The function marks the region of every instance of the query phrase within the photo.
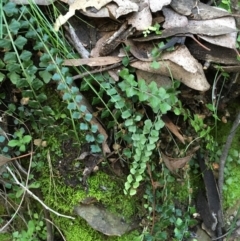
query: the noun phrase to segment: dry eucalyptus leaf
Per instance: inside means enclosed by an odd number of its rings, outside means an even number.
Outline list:
[[[61,26],[70,18],[74,15],[76,10],[82,10],[85,12],[88,7],[93,7],[98,10],[99,10],[107,4],[113,1],[111,0],[90,0],[92,1],[86,0],[76,0],[70,4],[69,5],[69,10],[64,16],[60,14],[58,18],[56,20],[54,26],[54,28],[57,32]],[[127,14],[131,12],[138,11],[138,5],[135,3],[129,0],[112,0],[117,3],[118,7],[116,11],[116,18],[121,17],[119,16],[123,15]]]
[[[162,10],[165,17],[165,21],[163,25],[164,28],[166,29],[176,27],[183,27],[187,25],[188,25],[188,21],[187,17],[179,14],[171,9],[167,7],[164,7]]]
[[[130,24],[134,27],[139,31],[141,31],[145,30],[150,26],[152,25],[152,15],[151,13],[148,5],[146,5],[141,11],[134,13],[129,17],[127,19],[129,24]]]
[[[170,4],[171,2],[171,0],[149,0],[149,2],[150,8],[152,12],[156,12],[162,10],[163,7]]]
[[[195,20],[190,20],[188,26],[196,26],[200,24],[204,25],[205,26],[210,26],[213,28],[217,27],[218,26],[225,27],[233,29],[235,29],[236,31],[231,33],[226,34],[217,36],[204,36],[200,35],[198,36],[206,41],[219,46],[230,48],[236,48],[237,31],[236,27],[235,19],[232,17],[221,17],[223,18],[216,19],[199,21]]]
[[[191,54],[186,46],[182,45],[173,51],[169,52],[166,52],[161,55],[160,58],[164,60],[170,60],[175,63],[182,67],[187,71],[192,73],[196,73],[198,70],[198,69],[202,67],[199,63]]]
[[[209,83],[207,81],[201,65],[199,64],[198,64],[196,73],[192,73],[188,71],[187,71],[179,65],[172,62],[172,61],[168,60],[162,61],[156,61],[159,63],[160,67],[157,69],[152,68],[150,62],[137,61],[130,64],[132,67],[153,73],[154,73],[166,76],[172,77],[175,79],[180,81],[189,87],[196,90],[203,91],[207,91],[210,87]]]
[[[112,56],[109,56],[105,57],[99,57],[84,59],[70,59],[64,60],[63,65],[68,66],[79,66],[83,65],[94,66],[102,66],[109,65],[117,63],[121,61],[121,58]]]

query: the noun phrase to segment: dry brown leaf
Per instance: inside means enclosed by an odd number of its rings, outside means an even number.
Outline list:
[[[188,20],[186,16],[181,15],[169,8],[165,7],[162,10],[165,17],[165,21],[163,25],[164,29],[166,29],[176,27],[182,27],[187,25],[188,24]]]
[[[109,65],[117,63],[121,61],[121,58],[112,56],[108,56],[104,57],[99,57],[84,59],[70,59],[64,60],[63,65],[68,66],[79,66],[83,65],[94,66],[102,66]]]
[[[168,117],[167,115],[163,115],[162,118],[163,122],[164,120],[165,126],[180,140],[184,145],[185,143],[184,137],[180,134],[178,127],[172,123],[172,122]]]
[[[173,158],[166,155],[162,153],[162,157],[165,164],[170,171],[171,172],[176,174],[176,171],[179,169],[184,167],[188,161],[190,161],[193,155],[200,147],[198,146],[192,149],[190,153],[190,154],[182,158]]]
[[[134,27],[139,31],[141,31],[145,30],[150,26],[152,25],[152,15],[150,11],[149,6],[145,1],[144,4],[145,2],[144,6],[145,5],[141,11],[134,13],[129,17],[127,19],[129,24],[130,24]]]
[[[157,61],[160,65],[159,69],[154,69],[151,67],[151,63],[147,62],[139,61],[129,64],[138,69],[162,75],[172,77],[175,79],[180,81],[189,87],[201,91],[206,91],[211,87],[207,81],[204,73],[201,64],[197,62],[197,60],[192,57],[185,46],[181,46],[176,50],[171,53],[162,54],[162,58],[167,60],[161,60]]]
[[[149,2],[150,8],[152,12],[156,12],[162,10],[163,6],[165,6],[171,3],[171,0],[149,0]]]

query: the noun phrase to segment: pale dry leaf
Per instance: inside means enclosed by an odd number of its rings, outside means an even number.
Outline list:
[[[178,65],[182,67],[187,71],[192,73],[196,73],[201,66],[197,60],[193,57],[186,46],[182,45],[173,51],[169,52],[166,52],[161,55],[161,59],[166,60],[170,60]]]
[[[82,10],[85,12],[88,7],[93,7],[98,10],[99,10],[107,4],[113,1],[111,0],[91,0],[93,1],[85,0],[75,0],[74,2],[69,5],[69,10],[64,16],[60,14],[56,20],[54,26],[54,28],[57,32],[61,26],[68,21],[68,19],[75,15],[75,11],[78,10]],[[138,6],[136,3],[132,2],[129,0],[112,0],[117,3],[118,7],[116,11],[116,18],[121,17],[119,16],[127,14],[131,12],[138,11]]]
[[[129,24],[130,24],[137,29],[135,30],[141,31],[146,30],[148,27],[152,25],[152,15],[150,11],[149,6],[145,1],[143,4],[144,5],[145,5],[141,10],[141,11],[134,13],[129,17],[127,19]],[[140,7],[141,9],[141,6]]]
[[[236,31],[231,33],[221,35],[217,36],[206,36],[200,35],[198,36],[206,41],[216,45],[229,48],[234,48],[235,50],[236,46],[237,33],[236,24],[235,19],[232,17],[221,17],[223,18],[207,20],[200,21],[194,20],[190,20],[188,26],[193,26],[193,27],[201,25],[205,26],[209,26],[212,28],[216,28],[219,26],[235,29]]]
[[[104,57],[99,57],[84,59],[68,59],[64,60],[63,65],[68,66],[79,66],[83,65],[94,66],[102,66],[109,65],[117,63],[121,61],[121,58],[112,56],[108,56]]]
[[[149,0],[149,2],[150,8],[152,12],[156,12],[162,10],[163,7],[170,4],[171,2],[171,0]]]
[[[24,105],[28,105],[28,103],[30,99],[29,97],[23,97],[20,101],[21,104]]]
[[[164,28],[166,29],[176,27],[183,27],[187,25],[188,24],[188,20],[186,16],[181,15],[171,9],[167,7],[164,7],[162,10],[165,17],[165,21],[163,25]]]

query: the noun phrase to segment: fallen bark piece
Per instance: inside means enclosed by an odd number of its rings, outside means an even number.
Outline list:
[[[74,212],[87,221],[90,226],[94,229],[108,236],[121,236],[127,232],[131,231],[136,224],[135,225],[129,224],[121,220],[123,219],[117,215],[110,212],[104,208],[100,207],[101,206],[87,205],[82,204],[74,207]]]

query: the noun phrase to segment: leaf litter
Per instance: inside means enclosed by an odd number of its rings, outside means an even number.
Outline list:
[[[66,59],[64,64],[70,66],[87,65],[91,67],[96,71],[93,67],[100,67],[99,72],[102,72],[101,67],[105,65],[110,66],[120,62],[123,58],[127,56],[122,46],[130,46],[130,53],[135,60],[130,65],[137,69],[136,74],[137,79],[155,79],[158,86],[166,86],[171,83],[171,77],[180,81],[189,88],[189,94],[193,91],[200,91],[205,92],[212,87],[207,80],[202,63],[202,61],[211,62],[217,64],[224,64],[223,68],[233,71],[235,69],[239,69],[239,63],[226,60],[223,62],[219,55],[218,51],[211,51],[211,49],[217,48],[221,48],[225,51],[230,51],[233,56],[231,59],[237,58],[238,54],[236,50],[237,29],[234,17],[239,17],[215,7],[209,6],[198,1],[184,0],[166,0],[162,1],[156,0],[125,0],[116,0],[112,1],[108,0],[89,1],[85,0],[76,0],[71,1],[61,0],[69,5],[69,11],[64,15],[60,14],[56,20],[53,28],[57,31],[68,21],[73,24],[70,19],[76,14],[78,9],[84,15],[92,18],[96,18],[95,22],[101,22],[103,18],[109,18],[108,26],[112,26],[110,21],[114,21],[118,23],[118,29],[111,32],[107,31],[100,31],[96,26],[95,30],[98,36],[97,40],[89,57],[88,54],[81,55],[87,57],[80,59]],[[87,206],[87,208],[81,205],[75,207],[75,212],[86,220],[95,229],[107,235],[115,235],[120,236],[126,232],[127,228],[118,222],[120,220],[111,214],[103,208],[99,208],[94,205]],[[168,44],[168,39],[174,37],[192,37],[195,41],[187,41],[185,45],[173,44],[174,50],[170,51],[163,50],[158,58],[155,60],[151,54],[151,50],[158,45],[159,41],[164,41]],[[180,158],[176,158],[168,156],[163,153],[163,160],[170,171],[174,173],[179,169],[183,168],[191,158],[198,146],[184,157]],[[179,129],[167,115],[164,123],[177,138],[183,143],[187,140],[182,134]],[[98,126],[98,130],[104,136],[103,149],[103,153],[109,153],[110,149],[107,143],[108,135],[101,123],[93,116],[91,123]],[[160,34],[153,33],[143,38],[142,31],[148,31],[148,28],[156,24],[162,24]],[[83,95],[81,104],[89,107],[85,112],[89,114],[93,114],[91,106]],[[154,59],[160,66],[157,70],[150,65]],[[37,4],[47,5],[49,1],[38,1]],[[111,231],[110,227],[112,222],[117,230]],[[27,4],[22,0],[13,0],[13,2]],[[117,76],[117,72],[109,69],[109,73]],[[80,34],[79,41],[75,41],[75,48],[82,39]],[[3,163],[10,161],[5,157],[1,159]],[[85,175],[91,174],[94,165],[91,165],[90,172]],[[102,219],[111,220],[103,223]],[[104,227],[98,226],[102,222]],[[97,221],[98,215],[101,221]]]

